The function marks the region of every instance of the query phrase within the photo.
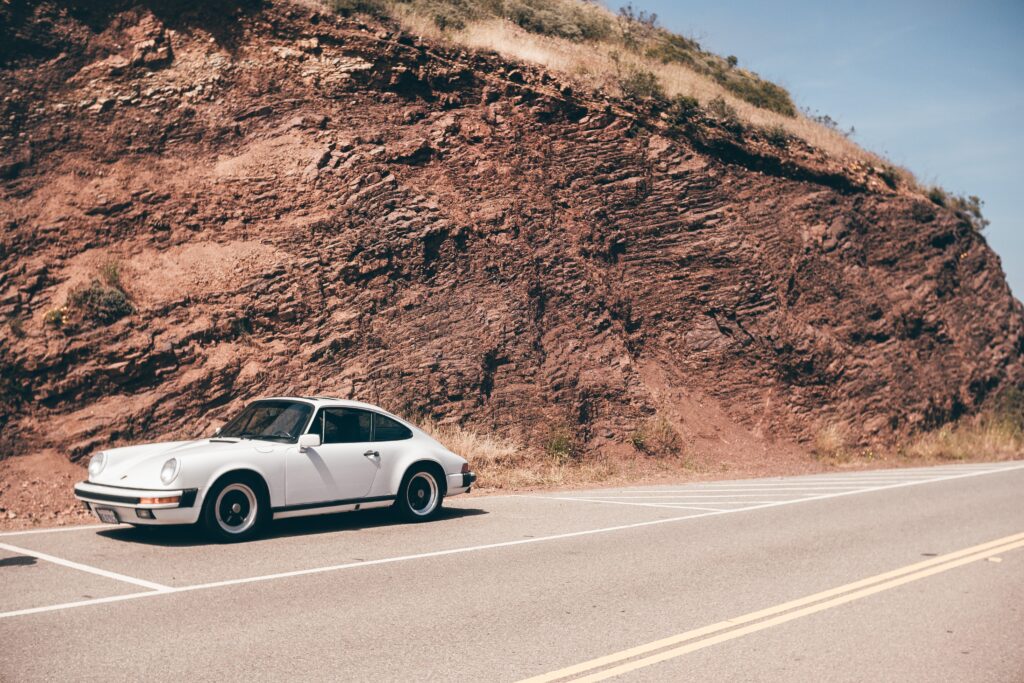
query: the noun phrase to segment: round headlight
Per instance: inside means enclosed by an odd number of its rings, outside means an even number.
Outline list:
[[[90,460],[88,467],[89,476],[94,477],[101,473],[107,462],[107,456],[105,452],[101,452],[94,455]]]
[[[180,468],[179,463],[176,458],[171,458],[164,463],[160,475],[161,481],[165,484],[170,484],[177,476]]]

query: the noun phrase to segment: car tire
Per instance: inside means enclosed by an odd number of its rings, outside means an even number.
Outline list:
[[[408,471],[404,477],[395,502],[395,510],[401,518],[413,522],[420,522],[427,521],[436,517],[442,508],[444,493],[444,480],[438,468],[427,466],[416,466]]]
[[[224,543],[239,542],[250,540],[261,534],[272,516],[265,484],[259,477],[252,475],[238,474],[225,476],[216,482],[207,495],[204,501],[202,515],[203,526],[207,534],[216,541]]]

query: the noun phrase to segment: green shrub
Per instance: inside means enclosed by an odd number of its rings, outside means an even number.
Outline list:
[[[644,54],[650,58],[659,60],[664,63],[679,63],[695,69],[698,65],[695,56],[700,54],[699,45],[693,41],[684,37],[661,30],[654,38]]]
[[[361,13],[377,17],[383,17],[388,15],[388,4],[383,0],[327,0],[327,6],[334,11],[347,16],[353,14]]]
[[[550,458],[558,463],[564,463],[574,458],[577,454],[577,448],[576,441],[570,429],[563,425],[552,429],[544,445],[544,450]]]
[[[642,422],[632,434],[629,439],[630,444],[638,451],[654,457],[668,457],[680,455],[682,451],[682,441],[679,435],[669,422],[664,417],[653,417]]]
[[[899,175],[897,169],[890,165],[886,164],[881,167],[877,172],[879,176],[888,187],[892,189],[896,189],[898,185]]]
[[[708,102],[707,109],[708,113],[720,120],[725,122],[738,121],[738,114],[734,108],[726,102],[722,96],[717,96]]]
[[[741,99],[760,108],[766,109],[790,117],[795,117],[797,112],[788,92],[783,88],[773,83],[764,80],[751,73],[740,70],[726,72],[720,71],[713,75],[722,86]]]
[[[599,40],[609,35],[611,30],[610,20],[594,8],[569,0],[507,0],[497,6],[491,13],[504,17],[529,32],[568,39],[574,41],[590,41]]]
[[[768,143],[776,147],[783,148],[787,146],[789,139],[789,135],[785,129],[785,128],[780,125],[773,125],[764,131],[765,138]]]
[[[94,280],[87,286],[82,286],[72,290],[68,296],[67,307],[82,318],[84,322],[95,322],[103,324],[109,324],[133,312],[133,308],[124,292],[118,288],[106,286],[98,280]]]
[[[695,97],[684,95],[676,95],[670,102],[665,114],[665,119],[670,126],[681,126],[700,114],[701,108],[699,101]]]
[[[123,289],[121,282],[120,262],[116,260],[112,260],[104,263],[100,266],[99,271],[100,276],[103,282],[110,287],[119,289]]]
[[[643,69],[631,69],[626,75],[620,78],[619,84],[624,96],[631,99],[644,100],[652,99],[665,100],[665,94],[657,77],[654,73]]]
[[[972,195],[966,197],[950,194],[940,187],[934,185],[926,193],[929,200],[939,206],[951,209],[963,220],[968,222],[976,231],[981,232],[990,224],[989,220],[984,217],[982,209],[984,203],[979,197]]]
[[[738,63],[738,58],[734,55],[729,55],[726,59],[727,64],[729,68],[735,68]]]
[[[950,201],[950,206],[960,218],[966,221],[978,232],[982,232],[991,222],[984,217],[982,210],[984,203],[978,196],[971,195],[966,197],[962,196],[953,196]]]
[[[939,206],[945,207],[947,203],[948,199],[946,192],[941,188],[936,186],[929,189],[926,196],[934,203]]]
[[[406,5],[416,13],[430,18],[439,29],[446,30],[462,30],[470,20],[486,15],[485,9],[480,3],[469,0],[395,0],[399,4]]]

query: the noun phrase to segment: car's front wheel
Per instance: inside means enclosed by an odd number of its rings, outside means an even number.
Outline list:
[[[409,471],[404,478],[395,505],[397,512],[404,518],[410,521],[425,521],[436,516],[441,509],[444,495],[443,485],[438,473],[433,467],[418,467]]]
[[[270,517],[269,502],[265,487],[256,477],[245,475],[230,475],[217,481],[204,500],[203,519],[205,530],[215,539],[222,542],[237,542],[251,539],[259,534],[265,527]]]

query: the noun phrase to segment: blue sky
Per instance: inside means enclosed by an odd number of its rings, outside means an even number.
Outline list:
[[[660,0],[632,0],[635,8],[657,13],[661,26],[696,39],[706,48],[723,55],[736,54],[740,64],[788,88],[798,105],[832,116],[845,128],[856,127],[856,142],[911,170],[922,183],[938,184],[956,193],[979,195],[985,202],[984,213],[991,222],[984,235],[1000,256],[1014,295],[1024,299],[1024,170],[1024,0],[965,2],[902,0],[738,2],[721,3]]]

